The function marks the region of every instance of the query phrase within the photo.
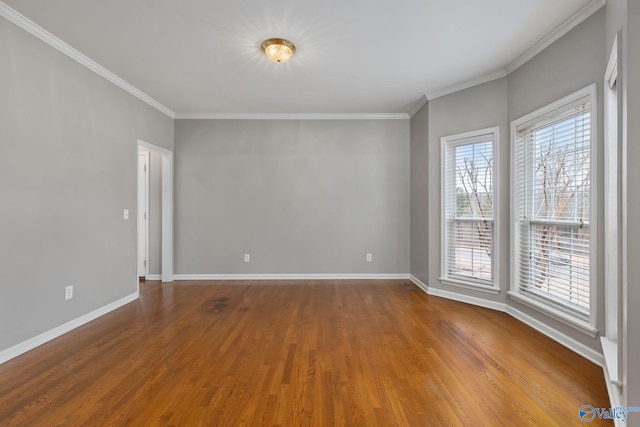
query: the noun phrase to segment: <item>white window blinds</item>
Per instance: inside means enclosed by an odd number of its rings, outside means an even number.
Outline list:
[[[516,277],[518,292],[583,320],[590,320],[590,276],[591,148],[591,99],[586,96],[560,108],[515,127],[514,164],[514,197],[517,240],[516,254]]]
[[[478,285],[493,285],[494,273],[494,146],[497,129],[490,133],[483,133],[461,137],[452,136],[443,139],[444,160],[443,183],[443,278]]]

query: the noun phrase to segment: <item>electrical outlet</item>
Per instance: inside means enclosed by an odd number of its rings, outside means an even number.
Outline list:
[[[368,262],[372,262],[372,255],[371,253],[367,253],[366,256],[366,261]]]
[[[250,261],[250,254],[244,254],[244,261],[245,263],[249,263]]]
[[[73,286],[69,286],[65,287],[65,300],[68,300],[73,298]]]

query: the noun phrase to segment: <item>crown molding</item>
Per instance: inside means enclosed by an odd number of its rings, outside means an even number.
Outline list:
[[[429,101],[443,96],[506,76],[521,66],[606,5],[606,0],[591,0],[590,2],[518,57],[504,68],[488,74],[428,93],[421,98],[408,113],[177,113],[160,103],[44,29],[0,0],[0,15],[51,46],[130,94],[173,119],[204,119],[227,120],[404,120],[409,119]]]
[[[590,2],[532,46],[504,68],[492,73],[482,76],[445,88],[431,92],[425,95],[430,100],[443,96],[506,76],[514,71],[588,18],[601,8],[606,5],[606,0],[591,0]]]
[[[405,113],[179,113],[175,115],[175,119],[206,120],[406,120],[410,118],[409,114]]]
[[[423,106],[427,104],[428,100],[427,96],[423,95],[416,103],[413,108],[412,108],[408,114],[411,119]]]
[[[48,44],[54,48],[120,88],[171,118],[175,118],[175,112],[149,96],[102,66],[77,50],[4,3],[0,0],[0,15],[9,21]]]
[[[505,69],[501,69],[491,73],[487,74],[473,79],[462,82],[452,86],[448,87],[432,92],[426,94],[426,97],[431,100],[456,92],[481,84],[504,77],[508,74]]]
[[[590,2],[540,40],[512,62],[505,67],[507,73],[511,73],[531,59],[585,20],[595,13],[601,8],[606,5],[606,0],[591,0]]]

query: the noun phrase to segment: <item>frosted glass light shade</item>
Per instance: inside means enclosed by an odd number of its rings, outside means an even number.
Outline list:
[[[288,61],[291,57],[295,51],[295,45],[291,42],[287,40],[278,38],[272,38],[266,40],[262,42],[261,47],[264,52],[265,52],[266,56],[274,62],[283,63]]]

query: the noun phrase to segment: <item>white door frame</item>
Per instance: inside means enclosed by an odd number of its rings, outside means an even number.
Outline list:
[[[163,282],[173,282],[173,261],[174,257],[173,250],[173,152],[169,150],[138,139],[136,156],[138,156],[140,148],[148,149],[159,153],[162,157],[162,227],[161,246],[162,250],[161,271],[161,277]],[[136,283],[138,284],[138,279],[136,276]]]
[[[149,251],[150,243],[149,212],[149,202],[150,198],[149,191],[149,178],[150,156],[149,151],[141,151],[139,147],[139,157],[144,156],[146,160],[145,159],[146,170],[143,175],[145,192],[144,202],[144,206],[141,207],[139,197],[138,200],[137,212],[138,230],[138,234],[139,236],[140,212],[145,212],[146,216],[144,219],[144,256],[145,264],[141,272],[138,258],[138,275],[142,276],[146,279],[149,274]],[[138,180],[140,180],[140,170],[138,170]],[[140,182],[138,182],[138,191],[140,190]],[[138,246],[138,257],[140,252]],[[140,239],[138,239],[138,244],[140,243]],[[138,192],[138,197],[141,195]]]

